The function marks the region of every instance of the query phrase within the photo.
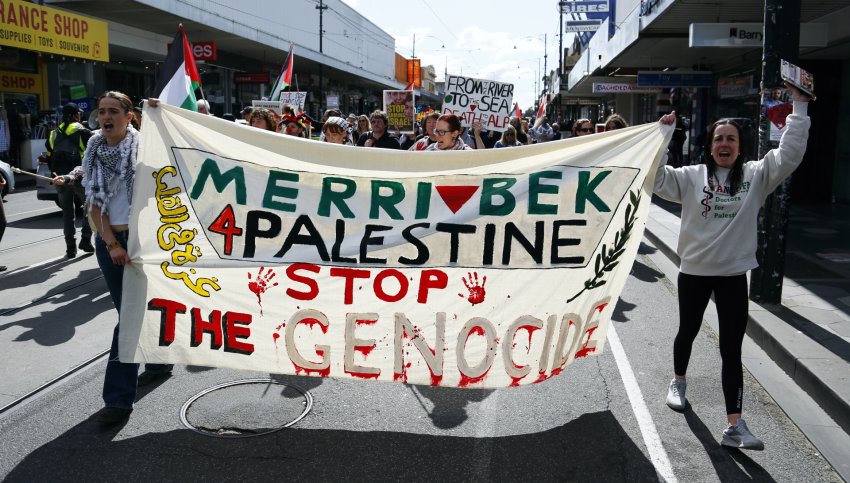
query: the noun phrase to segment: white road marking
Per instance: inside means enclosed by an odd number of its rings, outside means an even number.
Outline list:
[[[628,397],[639,426],[645,444],[649,453],[651,461],[660,480],[673,483],[677,481],[667,454],[663,446],[651,416],[645,403],[643,396],[632,369],[613,324],[608,327],[607,339],[621,375]]]

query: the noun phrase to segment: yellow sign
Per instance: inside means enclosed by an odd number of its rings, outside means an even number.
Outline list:
[[[10,92],[19,93],[38,94],[42,94],[42,81],[39,75],[7,71],[0,71],[0,92]]]
[[[15,47],[43,52],[106,62],[109,60],[108,26],[106,22],[78,15],[65,11],[24,1],[0,1],[0,45]]]

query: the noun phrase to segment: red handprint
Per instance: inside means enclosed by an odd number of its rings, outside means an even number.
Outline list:
[[[248,277],[249,281],[248,286],[249,290],[256,294],[262,315],[263,314],[261,296],[268,289],[278,285],[278,282],[271,283],[272,279],[275,278],[276,274],[271,268],[263,274],[265,268],[261,266],[256,277],[256,281],[253,281],[251,273],[248,273]]]
[[[462,280],[469,293],[465,298],[473,305],[483,302],[486,294],[484,286],[487,279],[484,275],[480,284],[479,281],[477,272],[467,273],[467,277],[462,277]],[[464,298],[464,294],[458,293],[460,297]]]

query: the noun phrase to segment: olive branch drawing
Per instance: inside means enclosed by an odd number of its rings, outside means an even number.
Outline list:
[[[630,202],[625,211],[625,223],[622,229],[616,232],[613,245],[610,248],[603,244],[599,253],[597,253],[595,261],[595,275],[592,279],[584,281],[584,288],[566,301],[568,303],[574,300],[578,297],[585,291],[597,288],[603,285],[607,282],[603,277],[617,266],[619,262],[618,260],[625,250],[625,246],[631,234],[636,218],[637,209],[641,199],[640,192],[629,191]]]

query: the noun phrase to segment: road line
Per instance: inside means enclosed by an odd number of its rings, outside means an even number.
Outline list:
[[[660,480],[672,483],[677,481],[668,456],[663,446],[651,416],[646,405],[639,386],[616,331],[613,322],[608,327],[607,339],[621,375],[627,394],[638,423],[645,444],[650,455],[651,461]]]

